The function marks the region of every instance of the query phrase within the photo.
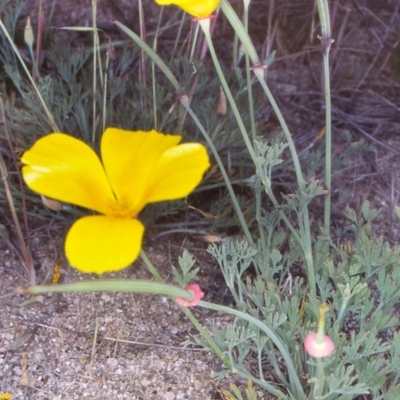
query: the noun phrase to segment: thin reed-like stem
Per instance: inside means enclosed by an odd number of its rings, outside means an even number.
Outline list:
[[[228,100],[249,153],[254,163],[258,175],[263,182],[266,189],[267,193],[277,208],[279,205],[270,187],[270,182],[267,182],[265,177],[258,164],[254,149],[248,135],[239,111],[225,78],[213,45],[209,29],[210,25],[209,19],[200,19],[199,22],[205,35],[214,64],[217,73]],[[300,230],[301,235],[298,234],[289,220],[281,209],[279,214],[298,241],[302,248],[307,269],[311,295],[315,297],[316,293],[315,274],[312,254],[311,241],[311,235],[309,217],[307,207],[304,207],[299,217],[302,218],[299,225],[305,228]],[[300,163],[297,168],[300,190],[304,190],[305,184],[300,168]],[[263,79],[261,85],[267,89],[272,101],[276,104]],[[293,149],[294,157],[294,161],[299,161],[295,149]],[[289,148],[291,143],[294,148],[294,145],[287,127],[286,128],[290,139]],[[286,126],[282,115],[280,114],[284,124]]]
[[[190,310],[186,307],[179,306],[180,308],[200,333],[204,339],[213,350],[216,354],[226,366],[228,368],[232,371],[232,365],[222,351],[211,337]],[[150,272],[158,283],[164,283],[164,281],[150,260],[142,248],[140,255],[141,258]],[[174,297],[169,296],[173,301]]]
[[[97,53],[99,46],[99,39],[97,29],[97,0],[92,0],[92,17],[93,39],[93,73],[92,88],[93,92],[92,111],[92,143],[96,142],[95,141],[96,129],[96,120],[97,116],[96,109],[96,103],[97,81]]]
[[[246,52],[253,64],[253,70],[263,89],[280,123],[290,150],[296,174],[299,190],[301,192],[305,190],[306,184],[303,176],[297,151],[292,137],[285,120],[276,102],[265,81],[265,69],[267,66],[261,63],[253,45],[243,25],[227,0],[221,0],[221,7],[222,10],[242,42]],[[300,236],[296,231],[284,213],[280,210],[280,215],[298,241],[302,248],[307,269],[308,280],[310,288],[310,295],[314,297],[316,294],[315,271],[312,254],[311,233],[309,216],[307,207],[303,207],[299,214],[300,232]],[[273,202],[275,206],[279,206],[270,187],[270,182],[263,180],[267,193]],[[214,58],[210,45],[210,52],[214,61],[218,61],[214,51]],[[254,161],[253,150],[247,146],[250,154]],[[236,105],[231,104],[233,111],[236,117],[235,109]],[[221,68],[218,69],[218,65],[215,65],[218,75]],[[263,173],[258,175],[263,178]],[[238,119],[239,128],[241,128],[240,123]],[[226,97],[229,99],[228,92]],[[205,29],[207,26],[203,23]]]
[[[209,303],[201,300],[198,306],[221,312],[235,316],[240,319],[247,321],[253,325],[258,327],[263,333],[269,337],[280,352],[284,360],[287,367],[293,393],[297,397],[294,397],[298,400],[306,399],[306,397],[299,378],[295,369],[292,358],[282,340],[276,335],[274,331],[257,318],[238,310],[218,304]],[[284,399],[288,398],[284,393],[275,388],[270,385],[265,386],[265,381],[263,387],[267,387],[270,392],[279,398]]]
[[[250,67],[250,59],[247,53],[245,54],[246,72],[246,78],[248,98],[249,114],[250,121],[251,135],[253,143],[253,149],[255,145],[256,135],[256,127],[254,111],[254,102],[252,86],[252,77]],[[262,188],[260,184],[256,184],[255,187],[256,213],[256,217],[262,250],[262,254],[267,255],[266,241],[262,219],[262,211],[261,202]],[[246,0],[244,3],[244,13],[243,17],[246,33],[248,33],[249,21],[249,10],[250,0]]]
[[[38,97],[40,103],[45,113],[49,123],[54,132],[58,132],[60,131],[55,121],[53,116],[47,106],[30,72],[22,58],[20,53],[10,36],[8,32],[1,19],[0,20],[0,27],[3,31],[13,50],[15,55],[16,55],[22,66],[27,75],[28,79],[31,83],[34,90]]]
[[[332,140],[331,113],[331,103],[330,80],[329,55],[333,40],[331,37],[330,16],[328,2],[327,0],[317,0],[318,11],[321,25],[322,36],[320,38],[322,47],[323,55],[324,83],[325,105],[326,109],[325,114],[325,127],[326,125],[325,138],[326,147],[325,154],[325,185],[328,191],[327,195],[325,196],[324,213],[324,230],[328,235],[330,230],[331,206],[331,176],[332,172],[331,168],[331,155],[332,149],[331,144]]]
[[[36,280],[36,276],[31,255],[24,238],[22,232],[14,202],[8,182],[8,174],[5,162],[4,161],[3,156],[0,151],[0,175],[3,182],[4,187],[6,196],[8,202],[14,225],[18,239],[19,245],[21,249],[22,255],[24,262],[24,266],[29,276],[31,284],[35,286]]]

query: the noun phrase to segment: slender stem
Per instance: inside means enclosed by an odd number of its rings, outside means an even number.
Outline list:
[[[332,141],[331,132],[331,105],[330,82],[329,59],[329,50],[324,55],[324,73],[325,89],[326,121],[325,123],[326,127],[325,138],[326,142],[325,171],[325,185],[328,191],[325,197],[324,212],[324,229],[327,234],[330,230],[331,201],[331,173],[332,175],[331,166]]]
[[[330,20],[330,16],[328,4],[328,0],[317,0],[317,4],[318,12],[321,26],[322,36],[326,38],[330,38],[331,33]]]
[[[36,77],[34,75],[34,79],[36,80],[40,78],[39,69],[41,52],[43,44],[44,19],[43,9],[42,5],[43,1],[41,0],[40,1],[39,3],[38,18],[37,38],[36,45],[36,56],[34,61]]]
[[[151,60],[151,72],[152,82],[153,108],[154,128],[156,130],[158,129],[157,112],[157,90],[156,77],[155,64],[153,60]],[[157,49],[158,33],[158,29],[157,32],[155,36],[153,46],[153,50],[156,51]]]
[[[189,300],[192,296],[187,290],[161,282],[156,282],[148,280],[109,279],[107,280],[81,281],[67,284],[47,285],[42,285],[32,286],[19,290],[19,292],[32,294],[49,293],[83,292],[127,292],[138,293],[159,294],[171,296],[172,299],[178,296]]]
[[[299,187],[299,191],[305,190],[305,182],[302,173],[299,159],[292,136],[280,111],[264,79],[264,74],[261,68],[255,68],[254,71],[278,118],[280,122],[291,153]],[[310,293],[313,298],[316,294],[315,271],[312,254],[312,250],[311,229],[308,209],[307,206],[302,208],[301,212],[299,214],[299,225],[302,227],[299,242],[303,250],[308,274],[308,281],[310,289]],[[287,226],[290,228],[291,224]]]
[[[230,105],[235,116],[244,141],[248,151],[253,161],[259,177],[265,182],[265,178],[259,169],[255,153],[249,138],[241,116],[222,71],[219,61],[214,49],[209,30],[210,24],[209,19],[201,19],[199,22],[204,32],[214,64],[216,70]],[[313,262],[311,243],[311,232],[307,206],[302,211],[300,218],[302,218],[301,225],[305,226],[301,233],[300,237],[296,235],[304,252],[304,256],[307,267],[310,290],[311,295],[314,297],[316,293],[315,274]],[[290,133],[284,119],[277,106],[274,99],[267,86],[264,80],[259,73],[260,68],[256,68],[255,72],[271,103],[275,104],[281,124],[286,136],[292,155],[298,180],[299,189],[304,191],[305,184],[296,150]],[[294,232],[292,225],[282,211],[280,214],[287,224],[290,229]],[[274,205],[279,206],[271,190],[266,189],[271,199],[275,199]],[[268,181],[265,186],[269,189]]]
[[[248,54],[246,52],[245,56],[246,70],[246,78],[248,98],[249,114],[251,131],[251,135],[253,143],[253,147],[255,150],[256,130],[256,126],[254,114],[254,101],[253,97],[251,73],[250,64],[250,59]],[[263,223],[262,222],[261,195],[262,191],[261,185],[256,184],[255,188],[256,210],[256,216],[261,244],[262,252],[263,256],[267,254],[266,242]],[[244,3],[244,15],[243,15],[245,31],[248,33],[249,15],[249,8],[250,0],[246,0]]]
[[[342,290],[339,286],[340,291],[342,294],[342,301],[341,306],[335,323],[338,327],[340,331],[341,330],[343,326],[344,318],[347,307],[348,304],[352,296],[351,288],[349,283],[347,283],[345,287]]]
[[[179,306],[181,310],[188,318],[200,333],[203,338],[208,344],[214,352],[221,360],[227,368],[231,371],[234,369],[232,364],[215,342],[203,327],[197,319],[190,310],[186,307]]]
[[[256,138],[256,127],[254,115],[254,104],[252,88],[251,74],[250,65],[250,59],[247,53],[245,54],[246,70],[246,78],[248,98],[249,109],[249,113],[251,132],[253,143],[253,145]],[[248,16],[249,0],[244,3],[244,25],[247,34],[248,32]]]
[[[140,256],[142,260],[145,264],[149,271],[153,276],[156,280],[158,282],[164,282],[162,277],[161,276],[155,268],[145,252],[144,252],[143,248],[140,253]]]
[[[206,18],[198,20],[203,30],[215,68],[222,86],[224,90],[226,96],[232,109],[233,113],[235,117],[244,141],[246,145],[248,151],[255,165],[257,165],[256,160],[256,156],[254,151],[253,146],[248,136],[246,128],[244,124],[238,108],[235,102],[232,94],[224,75],[214,48],[210,33],[210,19]]]
[[[128,28],[124,25],[117,21],[113,22],[123,31],[133,40],[134,40],[137,45],[143,49],[146,53],[160,69],[174,87],[177,92],[181,91],[181,87],[179,83],[168,67],[158,54],[156,54],[154,50],[146,43],[134,32]]]
[[[298,184],[300,192],[304,190],[306,184],[302,172],[299,159],[295,145],[285,120],[276,102],[265,81],[264,75],[266,66],[260,63],[256,52],[254,46],[239,19],[237,15],[232,8],[228,0],[221,0],[221,9],[231,24],[242,43],[248,55],[253,63],[253,70],[263,89],[280,123],[290,150],[296,174]],[[302,218],[301,225],[305,226],[301,233],[300,237],[296,233],[295,237],[298,238],[303,251],[309,277],[311,295],[316,293],[315,280],[315,274],[313,262],[311,243],[310,221],[307,207],[304,207],[301,211],[299,218]],[[267,182],[266,191],[274,203],[274,197],[270,186],[270,182]],[[287,218],[284,219],[293,233],[295,231]],[[279,212],[283,218],[284,212]],[[262,174],[258,175],[263,179]],[[216,65],[217,73],[218,69]]]
[[[33,286],[36,282],[36,277],[31,255],[23,236],[21,227],[18,218],[15,206],[10,189],[8,182],[8,175],[5,163],[2,155],[0,152],[0,175],[4,185],[6,195],[13,220],[19,243],[23,257],[26,269],[29,275],[31,283]]]
[[[245,370],[240,368],[235,368],[233,372],[241,376],[249,381],[251,381],[262,388],[266,390],[270,393],[276,398],[280,400],[288,400],[289,398],[288,396],[272,385],[267,382],[263,379],[259,379],[249,373]],[[230,400],[233,397],[229,397]],[[249,397],[247,398],[251,398],[253,397]],[[266,399],[269,397],[265,397]]]
[[[266,242],[265,231],[263,223],[262,208],[262,201],[261,203],[262,197],[261,198],[262,190],[262,186],[260,182],[258,181],[255,186],[254,190],[255,190],[256,212],[256,217],[259,233],[261,244],[262,253],[263,257],[267,257],[268,252]]]
[[[330,228],[331,204],[331,140],[332,142],[331,133],[331,103],[330,82],[329,59],[329,54],[333,41],[331,37],[330,15],[329,11],[328,0],[317,0],[318,11],[321,27],[322,36],[320,37],[323,53],[324,82],[325,102],[326,109],[325,120],[326,129],[325,136],[326,145],[325,168],[325,183],[328,193],[325,198],[324,211],[324,229],[327,234],[329,234]]]
[[[317,366],[317,376],[314,384],[314,388],[313,393],[315,398],[319,398],[322,396],[324,388],[325,381],[325,377],[323,365],[323,362],[321,358],[317,358],[316,360]]]
[[[33,33],[32,28],[30,22],[30,17],[28,17],[27,24],[25,30],[25,42],[27,43],[32,63],[33,67],[32,75],[40,79],[40,75],[37,62],[36,61],[33,50]]]
[[[191,47],[189,58],[189,62],[193,62],[193,59],[195,51],[197,46],[198,38],[200,30],[198,24],[196,24],[195,29],[194,35]]]
[[[292,358],[280,338],[271,329],[258,319],[246,313],[236,310],[232,308],[202,301],[200,301],[198,305],[205,308],[218,311],[235,316],[239,318],[247,321],[256,326],[268,336],[272,341],[280,352],[286,364],[292,388],[297,400],[302,400],[306,399],[301,383],[294,367]],[[286,399],[286,396],[281,397]]]
[[[206,19],[200,19],[199,23],[203,30],[215,68],[226,96],[232,109],[244,141],[255,166],[256,167],[258,176],[261,178],[262,174],[257,167],[257,163],[256,156],[253,146],[247,133],[247,131],[242,119],[239,111],[224,75],[214,48],[210,33],[210,19],[204,18]],[[248,99],[252,102],[252,97]],[[253,241],[249,242],[252,243]]]
[[[178,30],[176,34],[174,45],[172,50],[170,54],[171,54],[169,62],[170,65],[172,62],[176,57],[176,53],[178,46],[181,42],[182,31],[183,29],[184,23],[186,20],[186,13],[182,11],[182,15],[180,23]],[[161,15],[162,17],[164,7],[161,7],[160,15],[159,20],[159,24],[160,26],[161,19]],[[158,33],[158,28],[157,31]]]
[[[0,18],[0,27],[3,31],[6,37],[13,49],[14,53],[18,58],[32,85],[34,90],[36,93],[48,120],[50,125],[54,132],[58,132],[60,131],[55,121],[53,116],[49,110],[43,98],[24,61],[23,60],[19,51],[16,47],[3,23]]]
[[[180,308],[190,320],[200,333],[204,339],[226,366],[228,368],[232,371],[232,365],[215,342],[206,331],[190,310],[186,307],[179,306]],[[162,278],[155,268],[152,263],[147,256],[142,248],[140,256],[155,279],[160,283],[164,282]],[[170,296],[172,299],[174,298]]]
[[[303,176],[299,159],[297,151],[291,134],[284,118],[276,102],[265,81],[264,72],[261,68],[254,68],[254,72],[262,87],[279,121],[289,147],[290,152],[292,157],[297,179],[299,188],[300,190],[304,189],[305,181]]]
[[[238,202],[228,175],[220,157],[210,137],[199,120],[196,115],[191,108],[188,101],[187,96],[181,96],[181,102],[198,127],[206,141],[210,149],[213,154],[221,172],[225,182],[228,191],[231,197],[232,202],[239,220],[242,228],[247,240],[250,244],[255,245],[249,229],[243,215],[243,213]]]
[[[102,127],[104,132],[106,128],[107,106],[107,92],[109,67],[110,56],[109,49],[106,52],[105,70],[104,77],[103,98],[103,111],[102,109],[103,117],[103,125]]]
[[[97,54],[99,43],[96,21],[97,7],[97,0],[92,0],[92,16],[93,38],[93,72],[92,89],[93,93],[92,110],[92,143],[96,142],[95,141],[96,127],[96,102],[97,80]]]
[[[222,11],[232,26],[241,43],[245,49],[246,52],[249,56],[253,64],[258,64],[260,61],[254,46],[250,38],[246,33],[240,20],[237,15],[237,14],[229,2],[229,0],[221,0],[220,7]]]
[[[311,298],[316,298],[317,294],[316,290],[315,269],[313,256],[312,251],[312,244],[310,223],[309,219],[308,206],[303,206],[298,216],[298,219],[301,232],[301,244],[305,259],[307,271],[308,284]]]
[[[264,77],[264,72],[259,68],[254,68],[254,73],[259,80],[280,123],[289,147],[295,168],[297,178],[300,189],[303,189],[305,182],[301,170],[300,164],[295,146],[290,132],[279,108],[267,86]],[[250,39],[239,19],[228,0],[221,0],[221,9],[231,24],[236,33],[239,37],[254,67],[255,66],[260,64],[259,58],[253,44]]]

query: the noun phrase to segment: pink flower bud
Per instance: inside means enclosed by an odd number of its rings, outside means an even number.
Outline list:
[[[180,297],[176,297],[175,300],[178,305],[185,307],[189,307],[197,305],[204,296],[204,292],[203,292],[198,284],[190,284],[185,287],[185,291],[186,290],[192,294],[192,298],[190,300],[184,299]]]
[[[321,358],[326,357],[330,355],[334,352],[335,347],[332,339],[328,336],[324,335],[320,343],[318,339],[317,333],[311,333],[305,338],[304,345],[305,351],[311,356],[317,358]]]

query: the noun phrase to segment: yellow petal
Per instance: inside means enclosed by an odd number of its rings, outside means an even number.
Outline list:
[[[22,155],[21,160],[25,165],[22,169],[23,177],[29,188],[47,197],[61,201],[96,210],[101,213],[106,213],[109,203],[115,201],[114,196],[103,167],[96,153],[85,143],[71,136],[60,133],[53,133],[38,140],[33,147]]]
[[[218,6],[221,0],[156,0],[157,3],[161,5],[168,5],[173,4],[181,8],[188,13],[196,17],[200,18],[208,16],[212,14]]]
[[[177,135],[164,135],[153,130],[148,132],[140,131],[133,132],[115,128],[108,128],[104,133],[101,142],[101,151],[103,164],[114,192],[121,206],[130,209],[133,216],[137,215],[143,206],[143,197],[147,190],[149,179],[156,164],[165,151],[176,146],[181,141],[181,136]]]
[[[144,230],[144,226],[137,219],[124,219],[98,215],[84,217],[75,222],[72,226],[67,235],[65,245],[66,256],[71,265],[83,272],[102,274],[106,272],[116,271],[129,266],[137,257],[140,251]]]
[[[149,180],[148,187],[148,192],[145,198],[146,203],[168,200],[178,199],[186,196],[195,189],[202,179],[203,175],[210,165],[209,158],[206,149],[203,145],[195,143],[187,143],[175,147],[168,150],[161,156],[152,172],[152,176]]]

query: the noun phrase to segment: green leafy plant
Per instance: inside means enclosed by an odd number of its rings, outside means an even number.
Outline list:
[[[165,223],[164,227],[172,232],[215,231],[235,228],[239,235],[226,235],[207,249],[219,267],[232,299],[232,307],[207,302],[188,284],[195,280],[199,268],[186,250],[171,272],[178,287],[166,284],[142,249],[140,257],[158,282],[104,280],[56,286],[31,286],[23,291],[30,293],[103,290],[145,292],[165,294],[175,300],[200,333],[185,343],[200,345],[211,350],[222,360],[224,368],[216,375],[217,380],[235,373],[249,382],[244,394],[235,386],[222,394],[228,399],[256,399],[253,384],[270,396],[279,399],[397,399],[400,395],[400,341],[398,316],[393,311],[400,301],[399,248],[373,236],[371,228],[378,213],[365,202],[360,213],[346,207],[344,228],[352,234],[346,244],[337,241],[331,231],[332,165],[341,159],[332,157],[329,54],[332,44],[328,1],[318,0],[325,89],[325,141],[314,148],[299,150],[268,84],[268,62],[273,62],[273,55],[262,60],[248,33],[251,16],[250,1],[243,1],[242,20],[227,0],[221,0],[217,25],[223,15],[235,32],[233,72],[227,71],[215,46],[209,17],[196,20],[196,29],[189,58],[167,60],[157,48],[154,37],[143,38],[119,22],[114,22],[127,37],[115,62],[96,39],[92,51],[58,45],[67,39],[61,35],[55,41],[49,56],[53,74],[34,80],[18,58],[13,36],[15,19],[10,13],[2,27],[4,72],[23,99],[23,105],[7,100],[4,107],[13,141],[25,149],[54,126],[97,147],[99,133],[109,125],[127,129],[179,131],[185,139],[198,140],[206,144],[214,163],[198,193],[198,202],[216,217],[213,221],[183,225],[180,221]],[[221,329],[212,322],[201,324],[188,308],[189,304],[229,314],[233,322]],[[265,135],[265,127],[256,117],[264,107],[270,107],[279,122],[281,133]],[[144,214],[145,224],[152,224],[159,216],[182,212],[182,202],[151,209]],[[195,57],[201,34],[214,69],[204,68],[204,57]],[[25,211],[31,217],[38,213],[40,203],[30,194],[33,207]],[[131,79],[143,66],[149,72],[139,84]],[[145,56],[146,62],[131,69],[131,60],[140,53]],[[314,218],[313,206],[323,204],[323,221]],[[313,350],[332,344],[328,352],[317,353],[307,347],[311,332]],[[73,208],[58,213],[58,217],[63,218],[83,212]],[[223,191],[218,201],[212,202],[201,195]],[[361,143],[353,144],[347,135],[348,147],[369,149]],[[96,37],[97,31],[94,26],[84,31]],[[181,49],[177,38],[173,53],[178,55]],[[220,113],[214,111],[219,102],[223,104]],[[20,70],[24,72],[30,79],[22,79]],[[9,55],[13,65],[5,63]]]

